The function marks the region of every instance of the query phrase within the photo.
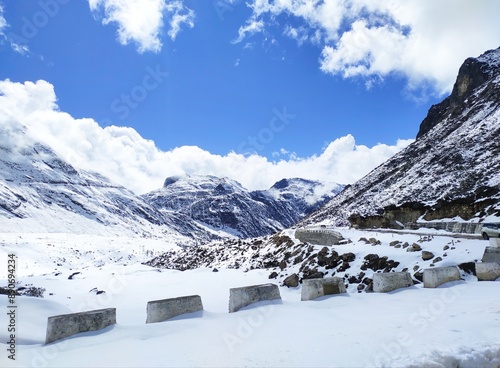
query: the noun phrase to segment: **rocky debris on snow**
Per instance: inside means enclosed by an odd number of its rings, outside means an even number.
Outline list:
[[[342,277],[347,285],[352,285],[357,292],[373,292],[373,274],[377,272],[387,273],[392,272],[410,272],[413,284],[423,283],[423,269],[436,266],[443,260],[444,254],[440,258],[427,250],[422,251],[419,243],[431,241],[431,238],[408,243],[401,238],[382,243],[379,239],[370,240],[366,238],[359,238],[354,252],[350,246],[319,246],[301,242],[293,238],[292,231],[284,231],[273,236],[247,239],[232,239],[174,251],[168,251],[145,263],[153,267],[183,270],[201,268],[218,269],[222,268],[249,271],[255,269],[268,269],[268,277],[283,286],[297,287],[305,280],[333,277]],[[412,263],[401,264],[394,252],[401,252],[403,259],[413,259]],[[391,249],[391,257],[384,255],[382,250],[375,254],[372,244],[377,243],[377,250]],[[433,260],[431,264],[419,265],[423,258]],[[366,253],[359,253],[359,246],[365,247]],[[439,249],[429,244],[431,250]],[[452,246],[447,252],[453,252]],[[411,247],[412,251],[405,251]]]
[[[434,258],[434,254],[432,252],[428,251],[422,251],[422,258],[425,262],[426,261],[430,260]]]

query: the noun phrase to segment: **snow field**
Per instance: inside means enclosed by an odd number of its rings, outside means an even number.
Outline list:
[[[308,302],[300,302],[300,288],[280,287],[282,301],[261,302],[244,308],[236,313],[228,313],[229,288],[272,282],[268,278],[269,270],[226,270],[199,269],[190,271],[158,270],[137,263],[150,257],[135,251],[143,244],[145,250],[153,251],[162,244],[156,240],[86,237],[60,234],[47,234],[21,238],[15,245],[16,237],[0,241],[0,264],[6,264],[6,254],[15,250],[18,257],[18,278],[20,285],[29,284],[47,289],[43,298],[17,297],[18,315],[17,359],[14,363],[7,358],[6,348],[7,334],[5,319],[0,319],[0,367],[194,367],[259,367],[263,366],[290,367],[426,366],[435,367],[468,367],[500,367],[500,282],[477,282],[474,276],[433,289],[425,289],[420,285],[383,294],[357,294],[351,285],[347,294],[324,297]],[[108,307],[117,307],[117,324],[100,331],[84,333],[44,346],[47,316]],[[201,295],[205,311],[182,316],[161,323],[145,324],[147,301],[193,294]],[[415,262],[415,254],[391,247],[386,244],[395,234],[341,230],[354,240],[371,234],[383,242],[378,246],[364,245],[358,242],[337,248],[339,253],[351,251],[360,259],[363,253],[371,252],[392,257],[385,252],[394,252],[394,258],[403,264]],[[486,241],[460,239],[454,252],[449,252],[449,263],[481,257]],[[435,251],[450,242],[452,238],[436,236],[431,242],[418,243],[425,249],[427,244]],[[0,309],[7,310],[7,298],[0,294]],[[420,235],[404,235],[410,244]],[[66,257],[66,263],[53,267],[60,257]],[[6,283],[5,277],[0,275],[0,286]],[[91,262],[105,262],[97,268]],[[73,272],[82,272],[68,280]],[[94,289],[106,291],[97,295]],[[91,249],[98,253],[85,253]],[[23,267],[25,259],[29,266]]]

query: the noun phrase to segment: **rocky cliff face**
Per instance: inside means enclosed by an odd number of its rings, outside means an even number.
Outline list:
[[[421,217],[426,220],[459,217],[465,220],[500,217],[500,144],[500,49],[489,51],[477,58],[467,59],[461,68],[451,95],[439,104],[432,106],[422,124],[415,142],[357,182],[347,188],[323,208],[304,220],[304,224],[321,222],[365,226],[381,226],[398,227],[401,223],[417,221]]]

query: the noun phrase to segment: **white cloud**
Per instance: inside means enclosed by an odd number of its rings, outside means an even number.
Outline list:
[[[354,137],[350,135],[335,140],[327,145],[321,154],[301,158],[283,149],[279,153],[289,156],[274,163],[256,154],[249,156],[231,152],[223,156],[214,154],[195,146],[178,147],[166,152],[160,151],[151,140],[144,140],[133,128],[110,126],[102,129],[93,119],[76,119],[64,112],[59,111],[53,85],[44,81],[17,83],[6,80],[0,82],[0,126],[8,126],[13,122],[18,122],[28,127],[34,136],[52,147],[62,158],[78,168],[101,173],[116,182],[138,193],[142,193],[159,188],[167,176],[187,174],[213,175],[237,180],[249,189],[261,189],[268,188],[277,181],[283,178],[299,177],[327,182],[352,183],[408,145],[412,140],[399,141],[393,146],[381,144],[371,147],[356,145]]]
[[[247,35],[242,29],[256,23],[260,24],[259,32],[275,26],[280,21],[285,34],[301,43],[307,40],[320,46],[320,67],[324,72],[342,76],[346,78],[357,77],[380,79],[390,74],[403,75],[407,80],[409,90],[416,90],[424,86],[432,86],[435,94],[440,95],[450,92],[460,65],[466,58],[500,46],[500,23],[498,19],[500,4],[497,0],[393,0],[389,1],[361,0],[250,0],[249,5],[253,12],[246,25],[240,28],[238,41],[243,41]],[[289,25],[289,21],[295,22],[293,27]]]
[[[136,43],[139,52],[142,53],[147,51],[158,52],[162,49],[162,44],[160,34],[164,25],[164,18],[166,18],[169,25],[168,35],[173,40],[175,39],[182,26],[185,25],[192,28],[194,25],[194,12],[183,4],[183,0],[88,0],[90,8],[94,13],[102,9],[104,14],[103,19],[103,24],[116,23],[118,26],[118,40],[122,45],[126,45],[132,42]]]
[[[3,33],[3,30],[7,27],[7,23],[4,17],[3,18],[3,14],[4,8],[3,10],[3,6],[0,2],[0,33]]]
[[[5,33],[5,30],[10,26],[3,15],[4,9],[2,4],[0,2],[0,42],[2,42],[1,40],[3,39],[8,42],[13,50],[18,53],[22,55],[26,55],[30,54],[28,46],[19,43],[12,37],[8,37],[10,36]]]
[[[238,31],[238,37],[231,43],[237,43],[241,42],[245,38],[262,31],[264,27],[264,23],[261,21],[257,21],[253,20],[248,22],[245,26],[241,26]]]

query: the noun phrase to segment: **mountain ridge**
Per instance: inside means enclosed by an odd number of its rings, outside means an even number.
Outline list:
[[[284,179],[271,189],[250,192],[233,180],[211,176],[193,176],[187,181],[188,176],[167,178],[162,189],[140,196],[111,181],[101,174],[78,169],[64,161],[47,145],[40,143],[36,138],[36,134],[17,121],[4,121],[0,128],[0,231],[54,232],[139,235],[148,237],[155,236],[168,236],[180,245],[192,245],[228,237],[251,237],[271,234],[292,225],[306,214],[331,198],[336,192],[325,192],[321,183],[299,179]]]
[[[322,208],[301,221],[300,225],[322,223],[368,227],[378,226],[399,228],[404,223],[417,221],[459,217],[463,220],[472,220],[476,221],[500,217],[500,166],[498,158],[500,153],[500,98],[500,48],[486,52],[477,58],[468,58],[460,69],[452,94],[440,103],[431,107],[428,115],[422,122],[416,141],[375,169],[357,182],[349,186]]]

